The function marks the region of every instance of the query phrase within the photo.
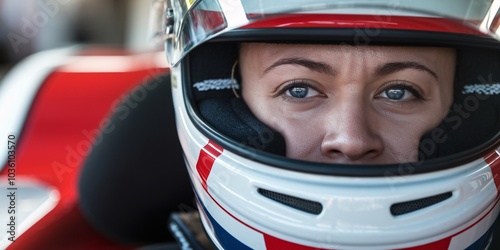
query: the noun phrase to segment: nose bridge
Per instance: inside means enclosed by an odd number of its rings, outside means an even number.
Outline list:
[[[354,125],[364,126],[367,119],[366,115],[367,107],[367,98],[365,95],[366,76],[367,68],[366,70],[367,65],[363,63],[365,54],[360,51],[352,51],[346,59],[345,57],[345,64],[348,67],[344,67],[339,71],[338,79],[340,87],[337,89],[338,93],[336,96],[335,105],[339,108],[338,112],[341,119],[337,121],[342,123],[341,125],[349,126]]]
[[[368,119],[367,114],[368,107],[366,107],[364,98],[360,91],[350,90],[340,98],[336,102],[337,109],[332,110],[332,121],[331,129],[345,131],[341,134],[360,129],[365,126]]]
[[[382,151],[382,144],[380,139],[376,133],[375,121],[371,119],[370,108],[361,91],[347,91],[351,92],[344,95],[336,101],[334,107],[329,113],[327,133],[325,136],[321,146],[324,154],[337,157],[340,155],[351,160],[356,160],[367,155],[376,155]]]
[[[337,132],[341,137],[345,137],[351,141],[353,144],[355,139],[357,141],[362,141],[362,139],[370,133],[368,112],[369,108],[364,105],[364,101],[360,98],[357,99],[351,98],[351,100],[344,102],[340,111],[340,119],[336,122],[339,130]]]

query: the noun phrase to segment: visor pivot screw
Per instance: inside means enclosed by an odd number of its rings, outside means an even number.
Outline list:
[[[166,11],[166,24],[166,34],[168,35],[173,33],[174,17],[174,10],[172,8],[168,8]]]

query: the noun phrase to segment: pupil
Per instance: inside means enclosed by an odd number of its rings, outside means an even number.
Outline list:
[[[386,90],[386,94],[388,98],[395,100],[399,100],[402,99],[405,93],[405,90],[402,88],[396,88],[392,89]]]
[[[292,87],[289,91],[290,95],[296,98],[303,98],[307,96],[308,90],[306,87]]]

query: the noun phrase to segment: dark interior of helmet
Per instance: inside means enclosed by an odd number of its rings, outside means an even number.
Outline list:
[[[487,50],[475,48],[458,48],[454,92],[454,101],[447,116],[437,128],[431,131],[422,138],[420,148],[420,158],[425,159],[440,157],[462,152],[472,148],[477,147],[492,139],[497,138],[500,130],[500,55],[498,51]]]
[[[226,136],[230,138],[240,145],[245,145],[251,148],[278,155],[285,156],[285,143],[283,137],[276,131],[259,121],[251,112],[243,100],[237,96],[239,91],[236,87],[226,84],[221,84],[221,82],[229,82],[232,80],[239,82],[239,74],[235,74],[233,79],[231,79],[232,68],[237,59],[238,51],[237,46],[233,44],[229,46],[226,44],[214,43],[209,45],[205,45],[201,48],[197,49],[189,58],[191,72],[190,79],[191,83],[198,86],[204,82],[204,88],[192,88],[192,94],[200,114],[206,122]]]
[[[439,126],[422,137],[419,152],[419,160],[426,160],[445,157],[457,154],[470,154],[471,151],[492,150],[492,144],[498,144],[500,125],[500,52],[490,49],[486,49],[457,46],[457,64],[454,89],[454,102],[451,107],[448,115]],[[206,123],[215,130],[241,144],[246,145],[258,150],[275,154],[285,155],[285,144],[283,138],[275,131],[263,124],[254,117],[242,99],[236,97],[233,89],[226,86],[222,89],[200,90],[193,87],[187,91],[194,101],[195,109]],[[238,56],[238,46],[234,43],[209,42],[202,45],[189,54],[189,72],[187,76],[192,84],[198,83],[211,79],[222,79],[231,80],[231,69]],[[234,77],[238,82],[239,77],[236,73]]]

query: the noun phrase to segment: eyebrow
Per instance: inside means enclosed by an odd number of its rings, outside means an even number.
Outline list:
[[[299,65],[307,68],[313,71],[314,71],[325,74],[336,75],[337,73],[331,66],[325,63],[320,62],[300,57],[286,57],[288,58],[284,58],[280,59],[272,64],[271,66],[267,67],[261,75],[261,77],[266,74],[273,69],[279,66],[284,65],[290,64],[295,65]]]
[[[314,71],[318,72],[332,75],[336,75],[337,71],[328,64],[300,57],[289,57],[280,59],[272,64],[271,66],[267,67],[261,75],[261,77],[266,74],[270,71],[277,67],[282,65],[293,64],[302,66]],[[426,72],[438,80],[438,75],[434,71],[423,65],[417,62],[413,61],[407,61],[403,62],[391,62],[380,66],[376,68],[375,74],[380,75],[386,75],[407,69],[414,69]]]
[[[395,72],[400,71],[407,69],[414,69],[426,72],[432,76],[437,80],[438,80],[438,76],[434,71],[423,65],[417,62],[411,61],[407,61],[403,62],[391,62],[380,66],[376,69],[375,73],[378,75],[387,75]]]

